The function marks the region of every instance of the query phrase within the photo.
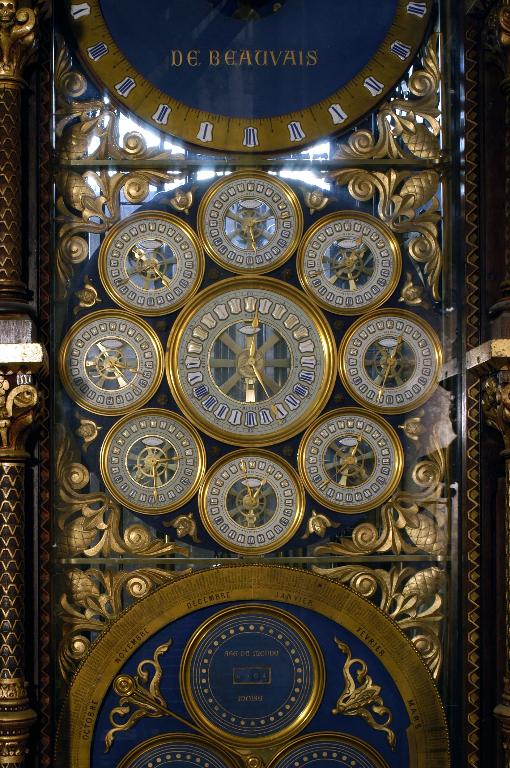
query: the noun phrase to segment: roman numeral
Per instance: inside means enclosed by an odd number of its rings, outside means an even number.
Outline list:
[[[347,114],[344,112],[339,104],[332,104],[329,108],[329,112],[330,112],[333,122],[335,125],[343,123],[347,118]]]
[[[300,141],[305,138],[305,134],[302,129],[300,122],[294,121],[290,123],[289,122],[288,127],[291,141]]]
[[[80,3],[78,4],[72,4],[70,7],[70,13],[72,17],[76,20],[84,16],[90,15],[91,11],[89,3]]]
[[[372,96],[376,96],[382,93],[383,89],[384,89],[384,85],[375,79],[374,77],[370,76],[364,82],[364,86],[368,89]]]
[[[161,125],[166,125],[171,111],[171,107],[166,104],[160,104],[157,109],[152,118],[155,122]]]
[[[390,49],[397,57],[404,61],[408,58],[411,52],[411,46],[403,43],[397,40],[397,41],[393,42]]]
[[[259,145],[258,134],[258,130],[253,127],[246,127],[244,130],[244,134],[243,145],[247,147],[254,147]]]
[[[122,97],[127,97],[130,93],[136,86],[136,82],[130,77],[125,77],[124,79],[115,85],[115,89]]]
[[[200,141],[205,143],[213,141],[213,129],[214,127],[212,123],[208,122],[202,122],[196,137]]]
[[[86,49],[90,58],[94,61],[98,60],[108,53],[108,49],[107,45],[103,42],[99,42]]]
[[[407,6],[407,12],[412,15],[418,16],[419,18],[423,18],[427,12],[427,8],[426,3],[410,2]]]

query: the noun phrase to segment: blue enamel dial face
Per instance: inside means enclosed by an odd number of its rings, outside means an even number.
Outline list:
[[[408,0],[363,0],[355,2],[332,0],[205,0],[144,0],[143,13],[137,0],[93,0],[68,6],[81,54],[88,67],[117,100],[156,127],[197,145],[229,151],[277,151],[306,144],[346,127],[373,108],[410,65],[426,29],[434,0],[413,3]]]

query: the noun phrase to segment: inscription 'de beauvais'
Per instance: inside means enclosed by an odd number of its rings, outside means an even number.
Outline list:
[[[224,50],[214,49],[203,50],[199,49],[173,49],[170,53],[170,66],[175,67],[198,67],[202,66],[217,67],[223,66],[234,67],[315,67],[319,62],[318,50],[286,49],[278,50],[256,49],[228,49]]]

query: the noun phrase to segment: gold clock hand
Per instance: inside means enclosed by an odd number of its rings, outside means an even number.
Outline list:
[[[379,403],[382,399],[383,394],[386,382],[388,378],[391,369],[395,361],[397,352],[403,340],[402,336],[398,336],[396,344],[386,363],[386,366],[384,374],[383,379],[379,388],[377,397],[376,402]]]

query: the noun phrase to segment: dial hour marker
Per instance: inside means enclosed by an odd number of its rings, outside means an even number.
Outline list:
[[[201,123],[199,130],[196,137],[199,141],[205,143],[209,143],[213,141],[213,133],[214,127],[212,123],[206,121]]]
[[[167,104],[160,104],[152,117],[153,120],[160,125],[167,125],[168,121],[171,111],[171,107]]]
[[[107,45],[103,42],[98,42],[92,46],[87,49],[88,55],[93,61],[97,61],[101,58],[108,53],[108,49]]]
[[[136,86],[136,83],[134,79],[130,77],[126,77],[115,85],[115,89],[120,96],[126,98]]]
[[[380,95],[384,89],[384,85],[380,82],[374,77],[370,76],[371,77],[366,78],[364,82],[365,87],[374,97]]]
[[[90,15],[91,11],[90,5],[87,3],[80,3],[78,4],[71,4],[70,9],[70,13],[74,20],[81,18],[81,17]]]

